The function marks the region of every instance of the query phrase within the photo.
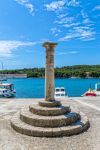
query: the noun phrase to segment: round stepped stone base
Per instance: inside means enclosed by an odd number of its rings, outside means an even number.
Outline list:
[[[66,113],[69,113],[71,111],[70,106],[65,106],[51,107],[42,107],[38,105],[30,105],[29,107],[29,111],[33,113],[34,114],[45,116],[55,116],[62,115]]]
[[[33,114],[30,112],[29,112],[28,108],[21,110],[20,117],[20,119],[24,122],[33,126],[44,127],[59,127],[68,125],[75,122],[79,120],[80,118],[79,112],[73,112],[58,116],[41,116],[34,114]]]
[[[29,135],[29,136],[44,137],[54,137],[69,136],[73,135],[78,134],[86,130],[86,128],[87,130],[89,126],[89,122],[87,117],[82,113],[80,113],[81,117],[81,120],[77,122],[70,124],[70,126],[66,126],[53,128],[41,127],[32,126],[25,123],[20,120],[20,114],[18,113],[15,115],[14,116],[11,121],[11,125],[13,128],[14,129],[18,132],[22,134]]]
[[[61,106],[61,102],[56,100],[49,101],[41,100],[43,101],[39,101],[39,105],[43,107],[54,107]]]
[[[58,101],[48,101],[50,102],[44,101],[40,101],[39,104],[35,105],[30,105],[28,109],[27,107],[21,110],[20,113],[15,114],[11,120],[11,126],[18,132],[26,135],[42,137],[55,137],[68,136],[81,133],[82,132],[89,128],[89,122],[87,117],[82,113],[71,111],[70,106],[62,106],[60,102]]]

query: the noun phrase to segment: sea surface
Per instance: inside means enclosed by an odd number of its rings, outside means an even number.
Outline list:
[[[10,82],[14,84],[16,92],[16,97],[19,98],[42,98],[44,97],[45,89],[44,90],[45,84],[45,80],[40,78],[28,78],[26,79],[9,79],[5,82]],[[83,93],[87,91],[90,86],[90,84],[93,89],[94,89],[96,83],[100,82],[100,79],[55,79],[55,87],[63,87],[65,88],[68,95],[68,96],[73,97],[81,96]]]

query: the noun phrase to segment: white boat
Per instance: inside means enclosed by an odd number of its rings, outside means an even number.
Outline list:
[[[16,90],[15,92],[14,87],[15,86],[11,83],[1,83],[0,86],[0,97],[7,97],[8,98],[15,97]]]
[[[97,96],[100,96],[100,83],[96,83],[95,86],[95,90],[94,90]]]
[[[55,98],[65,98],[66,96],[66,92],[64,87],[58,87],[56,88],[55,89]]]

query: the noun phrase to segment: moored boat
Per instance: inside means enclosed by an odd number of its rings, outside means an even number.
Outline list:
[[[97,96],[94,90],[93,91],[91,87],[87,90],[89,91],[87,91],[81,96],[94,96],[92,97]]]
[[[66,96],[67,95],[64,87],[56,87],[55,90],[55,98],[65,98]]]
[[[96,83],[95,85],[95,89],[94,90],[97,96],[100,96],[100,83]]]
[[[14,87],[15,86],[11,83],[1,83],[0,86],[0,97],[7,97],[8,98],[15,97],[16,90],[15,92]]]

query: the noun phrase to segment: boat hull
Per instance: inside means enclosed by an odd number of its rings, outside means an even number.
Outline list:
[[[14,98],[16,96],[15,93],[6,93],[4,94],[0,94],[0,98]]]
[[[100,91],[95,91],[96,95],[99,96],[100,96]]]

